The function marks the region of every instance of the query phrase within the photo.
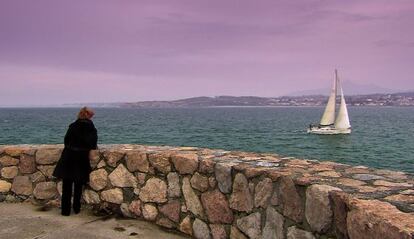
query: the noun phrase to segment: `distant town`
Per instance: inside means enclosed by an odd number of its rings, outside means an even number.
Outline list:
[[[198,107],[224,107],[228,106],[239,107],[249,107],[260,106],[264,107],[281,106],[322,106],[326,105],[329,96],[317,95],[309,95],[307,96],[292,96],[270,97],[240,96],[227,96],[205,97],[196,97],[184,99],[168,101],[151,101],[110,103],[88,103],[88,105],[95,107],[110,107],[133,108],[175,108]],[[380,94],[357,95],[345,96],[347,105],[352,106],[414,106],[414,92],[408,92],[404,93]],[[64,106],[76,106],[83,105],[85,104],[72,104]]]

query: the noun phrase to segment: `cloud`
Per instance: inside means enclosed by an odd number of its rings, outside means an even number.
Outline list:
[[[414,41],[410,42],[402,40],[379,40],[374,42],[374,45],[380,47],[407,47],[409,48],[414,47]]]
[[[43,69],[47,74],[43,75],[44,85],[40,82],[34,83],[33,72],[31,79],[35,91],[44,92],[43,87],[60,93],[59,85],[65,85],[67,81],[78,78],[90,87],[101,84],[106,86],[91,94],[102,100],[106,94],[110,100],[123,99],[169,99],[193,95],[244,94],[274,96],[296,91],[298,87],[305,89],[324,86],[333,68],[340,67],[351,80],[379,84],[385,87],[413,84],[410,78],[414,73],[409,63],[414,61],[412,49],[414,38],[412,27],[414,8],[412,1],[402,0],[392,1],[322,1],[318,0],[296,1],[249,1],[245,0],[211,1],[176,0],[132,1],[86,0],[81,2],[41,0],[34,2],[15,0],[0,3],[0,75],[0,82],[5,82],[6,78],[19,79],[29,79],[24,69]],[[25,83],[14,87],[20,91],[21,101],[32,101]],[[20,100],[10,94],[8,101]],[[17,68],[13,71],[4,69],[12,65]],[[153,90],[165,85],[170,89]],[[131,89],[145,89],[135,94]],[[115,92],[111,91],[110,83],[114,85]]]

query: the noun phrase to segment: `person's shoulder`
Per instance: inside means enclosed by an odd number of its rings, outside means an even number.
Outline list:
[[[92,124],[92,121],[88,119],[78,119],[74,122],[76,123],[83,124]]]
[[[94,122],[93,124],[92,120],[86,119],[79,119],[76,121],[78,125],[81,125],[85,127],[90,127],[95,128],[94,126]]]
[[[69,128],[72,128],[76,126],[77,125],[77,121],[75,121],[69,124]]]

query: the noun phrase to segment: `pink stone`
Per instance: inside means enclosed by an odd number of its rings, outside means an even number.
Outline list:
[[[296,222],[301,222],[303,217],[304,210],[304,206],[303,205],[302,200],[296,189],[295,185],[290,177],[282,177],[280,181],[279,190],[280,203],[281,203],[283,210],[283,215],[295,221]]]
[[[225,239],[227,238],[227,234],[223,225],[217,224],[210,224],[210,226],[212,237],[214,239]]]
[[[179,153],[177,154],[173,154],[171,157],[173,164],[177,171],[181,174],[192,174],[197,170],[198,166],[198,155],[193,153]]]
[[[273,190],[273,186],[272,182],[269,178],[265,178],[257,184],[254,191],[255,191],[255,197],[254,201],[255,203],[255,207],[259,207],[266,208],[269,203],[270,199],[272,195]]]
[[[214,171],[214,167],[215,163],[213,160],[205,158],[202,158],[199,163],[199,171],[202,173],[206,173],[206,174],[215,172]]]
[[[224,194],[217,190],[215,190],[215,191],[203,193],[201,197],[201,200],[204,207],[206,211],[208,218],[211,223],[220,223],[231,224],[233,221],[233,215],[232,211],[229,207],[229,205],[226,198]]]
[[[146,153],[138,152],[128,152],[126,155],[126,165],[129,171],[132,172],[138,171],[143,172],[148,172],[149,168],[149,163],[147,159],[147,155]]]
[[[14,166],[18,164],[19,163],[19,159],[17,159],[6,155],[0,158],[0,165],[5,166]]]
[[[207,177],[202,175],[197,172],[192,176],[192,177],[190,181],[193,188],[194,188],[202,192],[203,192],[207,190],[209,186],[209,182]]]
[[[139,200],[135,200],[133,201],[129,204],[129,208],[128,206],[130,212],[134,215],[140,217],[142,214],[141,205],[141,201]]]
[[[169,159],[169,155],[164,153],[157,153],[155,154],[150,154],[149,157],[149,161],[152,166],[159,171],[165,174],[170,172],[171,170],[171,165]]]
[[[372,238],[391,239],[397,238],[406,239],[411,239],[414,231],[414,215],[408,213],[404,213],[400,211],[394,206],[388,203],[375,200],[369,200],[351,199],[349,204],[350,210],[348,213],[347,222],[349,237],[353,239],[368,239]]]
[[[36,170],[36,165],[34,156],[26,155],[27,154],[22,154],[20,159],[19,168],[21,173],[26,174],[34,173]]]
[[[180,210],[181,206],[179,201],[177,200],[173,200],[171,201],[170,201],[166,204],[162,206],[159,207],[159,211],[166,216],[166,217],[175,222],[179,222],[180,216]]]

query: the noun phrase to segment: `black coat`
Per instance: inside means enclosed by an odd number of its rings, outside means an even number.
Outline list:
[[[97,131],[92,121],[85,119],[78,119],[70,125],[64,139],[64,143],[65,147],[53,173],[54,176],[60,179],[72,180],[76,182],[85,183],[89,182],[89,175],[91,171],[91,168],[89,160],[89,151],[93,149],[97,149]]]

